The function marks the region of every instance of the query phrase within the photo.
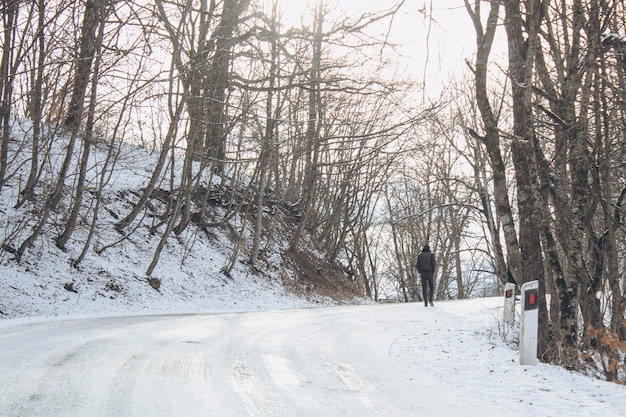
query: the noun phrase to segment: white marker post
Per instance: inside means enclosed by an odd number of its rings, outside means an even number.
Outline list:
[[[538,281],[535,280],[522,285],[521,290],[521,319],[520,342],[520,365],[536,365],[537,361],[538,324]]]
[[[515,292],[516,284],[512,283],[506,283],[504,289],[504,307],[503,318],[504,322],[510,326],[514,326],[515,316]]]

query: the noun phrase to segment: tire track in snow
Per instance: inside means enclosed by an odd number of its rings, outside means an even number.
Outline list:
[[[407,366],[410,353],[419,353],[418,340],[401,340],[400,334],[415,335],[421,323],[412,321],[417,313],[411,306],[359,307],[212,315],[168,316],[70,322],[71,330],[60,330],[63,326],[46,326],[12,331],[9,337],[0,337],[12,346],[0,351],[21,363],[17,365],[0,365],[0,384],[19,384],[7,390],[17,395],[17,401],[6,406],[6,390],[0,391],[0,415],[8,417],[85,417],[260,417],[375,417],[404,417],[410,415],[444,415],[450,410],[460,411],[457,416],[465,415],[462,402],[451,407],[446,402],[452,386],[438,381],[424,368]],[[47,340],[51,351],[32,366],[25,360],[42,352],[43,345],[32,339],[31,330]],[[23,378],[15,381],[2,374],[7,370]],[[25,353],[11,347],[21,343],[32,350]],[[27,384],[36,379],[42,382],[32,388]]]

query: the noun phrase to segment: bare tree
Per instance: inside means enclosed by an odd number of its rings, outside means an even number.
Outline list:
[[[490,9],[484,25],[481,17],[480,1],[475,1],[474,6],[470,4],[469,0],[465,0],[465,5],[472,20],[476,33],[477,50],[474,71],[475,79],[476,102],[483,125],[484,135],[480,135],[475,131],[470,129],[469,132],[478,140],[484,143],[487,153],[491,168],[494,187],[494,199],[497,217],[501,225],[507,248],[509,267],[515,280],[521,282],[522,263],[514,218],[509,198],[506,175],[507,170],[501,152],[501,137],[498,125],[498,115],[493,109],[489,99],[488,82],[488,69],[489,59],[497,26],[501,1],[497,0],[491,2]]]
[[[319,158],[321,139],[321,129],[324,117],[321,93],[322,50],[324,38],[323,30],[324,24],[324,17],[327,12],[324,0],[317,4],[314,17],[314,29],[311,41],[312,45],[312,52],[307,89],[308,101],[305,148],[304,152],[305,158],[304,176],[302,188],[301,216],[298,227],[291,241],[290,250],[294,251],[303,235],[305,226],[309,223],[315,201],[319,164]]]
[[[539,279],[541,293],[552,292],[551,327],[544,299],[540,296],[540,356],[542,360],[555,361],[569,368],[578,368],[581,342],[588,346],[597,331],[603,329],[603,314],[599,297],[608,285],[612,291],[603,295],[607,300],[622,292],[616,281],[604,276],[619,276],[616,247],[621,223],[622,186],[611,180],[621,175],[611,169],[614,164],[613,156],[620,153],[616,138],[624,134],[613,122],[621,118],[610,104],[614,97],[605,94],[610,88],[606,81],[614,76],[619,79],[623,67],[607,65],[607,51],[620,51],[624,44],[619,34],[604,34],[621,7],[617,3],[579,0],[547,2],[530,0],[522,1],[491,1],[489,17],[484,22],[480,15],[480,2],[464,2],[478,34],[475,74],[477,106],[480,110],[485,134],[481,135],[472,130],[472,135],[486,146],[493,173],[497,201],[500,166],[494,155],[503,144],[499,139],[508,127],[499,125],[487,97],[487,63],[500,6],[504,4],[504,20],[509,58],[507,73],[510,79],[510,103],[513,120],[512,131],[505,136],[509,141],[514,168],[519,228],[519,241],[517,246],[504,221],[502,208],[497,202],[496,207],[503,225],[511,271],[518,282]],[[616,307],[613,311],[613,330],[618,331],[623,321],[623,311]],[[524,269],[519,269],[518,260],[523,260]],[[623,303],[608,301],[613,306]]]
[[[66,222],[65,228],[61,235],[57,237],[56,244],[60,249],[65,250],[67,242],[75,231],[77,221],[83,202],[83,196],[85,189],[90,154],[94,139],[94,127],[96,115],[96,107],[99,78],[102,56],[102,48],[107,17],[111,12],[111,6],[108,1],[97,4],[98,28],[94,43],[95,43],[93,54],[94,58],[92,72],[89,104],[85,126],[82,141],[82,152],[78,168],[78,178],[75,184],[75,194],[70,214]]]
[[[2,139],[0,145],[0,190],[4,184],[7,170],[8,160],[8,152],[11,128],[11,119],[12,103],[14,84],[16,73],[19,63],[19,57],[17,45],[18,41],[17,36],[18,27],[17,23],[20,7],[20,1],[15,0],[4,2],[2,7],[3,17],[2,23],[3,33],[3,41],[2,55],[0,61],[0,122]]]
[[[27,182],[22,192],[24,199],[15,206],[18,207],[26,200],[33,200],[35,189],[39,175],[39,154],[42,131],[43,109],[42,99],[46,54],[45,23],[45,17],[46,5],[44,0],[39,0],[36,2],[37,8],[37,26],[35,38],[36,45],[33,49],[33,62],[36,62],[32,69],[32,85],[29,112],[32,119],[33,125],[30,172]]]
[[[78,55],[76,59],[73,81],[73,90],[64,124],[70,131],[70,137],[63,163],[52,191],[47,197],[41,214],[30,236],[24,240],[16,252],[16,259],[20,260],[24,253],[40,235],[49,218],[50,212],[54,210],[61,200],[67,174],[69,170],[76,142],[79,134],[88,85],[92,72],[92,66],[98,46],[97,41],[98,29],[103,22],[101,15],[109,0],[91,0],[86,3],[83,18]]]

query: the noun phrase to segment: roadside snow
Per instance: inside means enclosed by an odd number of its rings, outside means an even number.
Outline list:
[[[4,320],[0,322],[0,414],[4,417],[82,416],[221,417],[267,416],[288,417],[327,416],[361,417],[376,416],[471,416],[570,417],[596,415],[606,417],[623,416],[626,387],[594,380],[548,365],[520,366],[517,354],[498,332],[501,298],[440,302],[433,308],[410,304],[329,307],[240,313],[149,316],[65,320],[60,318]]]
[[[22,119],[14,124],[11,160],[19,167],[2,189],[0,195],[0,241],[5,247],[0,252],[0,319],[11,318],[76,314],[124,314],[195,311],[245,311],[272,308],[287,308],[335,304],[329,299],[311,292],[298,297],[283,287],[295,281],[293,271],[283,265],[282,255],[288,244],[278,232],[280,219],[276,216],[266,219],[271,228],[262,241],[263,253],[254,272],[246,262],[246,251],[250,246],[250,233],[244,233],[245,243],[228,277],[220,271],[230,262],[235,244],[225,227],[215,227],[206,233],[192,224],[181,233],[170,237],[151,276],[146,275],[164,228],[158,217],[166,211],[157,200],[132,226],[132,232],[118,233],[114,224],[128,213],[149,179],[157,157],[149,150],[126,144],[120,145],[114,172],[104,188],[102,202],[94,237],[84,259],[77,269],[70,265],[83,251],[91,220],[94,193],[86,193],[79,226],[63,252],[53,242],[62,232],[66,207],[52,214],[48,225],[17,264],[12,253],[28,236],[41,208],[43,195],[15,209],[23,184],[19,179],[28,177],[28,152],[20,152],[19,144],[28,143],[31,123]],[[89,171],[88,184],[91,189],[98,188],[106,149],[96,148],[92,153],[92,167]],[[64,150],[61,136],[52,148],[51,164],[60,164]],[[228,224],[237,230],[241,229],[242,218],[234,215]],[[54,174],[44,172],[41,183],[55,181]],[[214,207],[216,220],[226,217],[223,208]],[[158,290],[149,285],[148,279],[158,280]],[[204,187],[215,178],[205,174]],[[71,190],[71,179],[67,179],[67,188]],[[169,180],[167,175],[162,180],[166,185]]]

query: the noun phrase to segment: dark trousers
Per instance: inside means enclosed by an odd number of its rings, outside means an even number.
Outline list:
[[[432,271],[424,271],[420,272],[422,287],[422,291],[423,299],[425,303],[429,301],[432,302],[434,295],[434,279]]]

